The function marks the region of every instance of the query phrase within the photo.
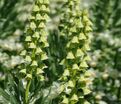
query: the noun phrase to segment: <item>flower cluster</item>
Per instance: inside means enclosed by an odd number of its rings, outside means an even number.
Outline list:
[[[66,41],[66,45],[65,48],[66,54],[63,60],[61,60],[60,64],[64,66],[64,71],[62,77],[59,79],[64,83],[65,83],[66,87],[62,93],[62,98],[63,98],[61,103],[64,104],[70,104],[83,103],[81,102],[88,104],[86,103],[90,103],[83,97],[89,94],[91,92],[89,88],[89,83],[92,81],[87,78],[91,75],[85,69],[88,67],[87,62],[88,60],[89,62],[90,58],[87,53],[88,50],[90,50],[89,44],[90,42],[90,38],[88,34],[88,33],[93,30],[91,28],[92,24],[88,17],[88,13],[86,10],[82,11],[80,11],[80,4],[79,0],[68,0],[65,5],[67,8],[67,13],[65,13],[64,12],[63,17],[60,22],[61,22],[59,27],[60,31],[60,35],[64,37]]]
[[[49,1],[47,0],[36,0],[34,7],[33,5],[32,13],[29,19],[30,24],[28,25],[26,30],[25,33],[26,34],[25,38],[24,47],[25,45],[25,50],[22,51],[20,55],[23,56],[24,59],[24,63],[19,67],[23,70],[20,70],[20,73],[25,75],[26,77],[26,79],[31,80],[34,75],[32,74],[34,74],[39,77],[37,78],[41,81],[44,81],[45,79],[43,73],[44,73],[44,69],[48,67],[46,65],[43,61],[48,59],[47,52],[47,47],[49,47],[49,45],[47,39],[48,33],[46,28],[46,24],[49,17],[48,15],[49,11]]]

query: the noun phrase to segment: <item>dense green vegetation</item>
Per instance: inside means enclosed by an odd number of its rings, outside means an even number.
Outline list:
[[[0,0],[0,104],[121,104],[121,37],[121,0]]]

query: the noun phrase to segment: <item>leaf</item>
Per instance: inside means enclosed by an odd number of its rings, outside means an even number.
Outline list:
[[[0,88],[0,100],[1,102],[0,103],[3,102],[2,104],[4,103],[4,104],[9,104],[10,103],[10,104],[18,104],[18,103],[15,97],[13,94],[11,94],[9,91],[6,92],[6,91],[3,90],[3,89]],[[9,94],[7,92],[9,92]],[[2,98],[2,101],[1,101]],[[10,94],[10,95],[9,95]]]
[[[10,101],[10,95],[1,88],[0,89],[0,94],[6,101]]]
[[[14,95],[11,93],[10,94],[10,100],[11,104],[19,104],[16,99]]]
[[[117,26],[121,25],[121,19],[120,19],[116,22],[116,26]]]

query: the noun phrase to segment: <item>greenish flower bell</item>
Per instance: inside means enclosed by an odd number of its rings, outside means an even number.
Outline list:
[[[37,76],[39,74],[43,74],[44,72],[41,68],[37,68]]]
[[[40,42],[44,42],[43,43],[47,41],[47,36],[43,36],[40,38]]]
[[[32,75],[31,74],[27,74],[26,77],[27,80],[31,80],[32,79]]]
[[[70,73],[68,69],[65,69],[63,75],[64,76],[70,76]]]
[[[79,70],[79,66],[77,64],[73,64],[72,69],[77,70]]]
[[[48,57],[44,52],[41,56],[41,60],[47,60],[48,58]]]
[[[31,42],[32,41],[31,36],[26,36],[25,42],[26,41],[27,42]]]
[[[87,95],[91,93],[92,92],[88,89],[90,88],[83,88],[84,95]]]
[[[80,64],[81,69],[82,68],[85,68],[89,66],[87,65],[86,61],[82,61]]]
[[[36,25],[35,22],[31,22],[30,25],[30,29],[35,30],[36,29]]]
[[[36,49],[36,47],[35,43],[30,43],[29,46],[29,48],[34,49]]]
[[[34,53],[38,54],[41,54],[42,52],[42,50],[39,46],[37,49],[36,47],[36,52]]]
[[[69,99],[65,96],[64,95],[63,100],[60,104],[69,104]]]
[[[81,49],[77,49],[76,53],[76,57],[80,57],[84,55],[83,51]]]
[[[40,35],[39,32],[35,32],[32,37],[35,38],[39,39]]]
[[[37,61],[34,60],[31,65],[32,66],[38,66],[38,65]]]
[[[30,56],[25,56],[25,61],[27,62],[31,62],[32,60]]]
[[[25,51],[27,50],[23,50],[20,54],[21,56],[25,56],[27,52]]]
[[[74,36],[71,41],[71,43],[79,43],[78,37],[76,36]]]
[[[23,69],[19,72],[22,74],[26,74],[26,69]]]
[[[80,33],[79,36],[79,40],[83,40],[87,39],[84,33]]]
[[[65,58],[70,59],[74,59],[75,58],[72,52],[68,52],[67,57]]]
[[[33,12],[39,12],[40,10],[39,6],[37,5],[36,4],[33,8]]]
[[[44,22],[40,22],[39,26],[37,27],[41,29],[45,28],[45,23]]]
[[[42,18],[41,14],[37,13],[36,16],[36,20],[41,20]]]
[[[75,104],[78,100],[78,96],[75,94],[73,94],[70,100],[74,102]]]
[[[64,104],[76,104],[82,101],[86,101],[86,99],[84,96],[89,94],[91,92],[89,88],[89,86],[86,81],[87,80],[85,76],[84,76],[86,72],[86,68],[88,67],[87,62],[88,60],[89,62],[90,58],[87,53],[88,50],[90,50],[89,43],[90,43],[90,39],[88,35],[89,32],[92,31],[92,27],[91,29],[92,24],[88,17],[88,13],[87,10],[81,11],[80,12],[79,6],[80,8],[80,4],[79,0],[67,0],[66,4],[65,4],[68,13],[64,13],[63,16],[63,18],[61,19],[59,28],[60,32],[60,36],[61,36],[66,39],[65,53],[66,53],[64,58],[61,60],[60,65],[64,66],[64,70],[63,74],[60,79],[63,83],[67,83],[68,86],[60,95],[63,99],[61,103]],[[68,87],[70,91],[68,94],[68,97],[66,91]],[[82,93],[81,91],[80,93],[80,89],[84,92]],[[80,85],[84,85],[85,86],[80,86]],[[83,78],[80,77],[83,76]],[[76,88],[75,86],[76,84]]]
[[[67,83],[68,87],[74,88],[75,86],[73,82],[74,81],[69,80],[68,85]]]

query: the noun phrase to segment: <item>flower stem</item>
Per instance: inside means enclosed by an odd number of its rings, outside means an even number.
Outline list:
[[[29,104],[29,89],[31,84],[31,80],[32,79],[28,80],[26,89],[25,94],[25,104]]]
[[[29,79],[28,81],[27,79],[27,84],[25,94],[25,104],[29,104],[29,91],[31,83],[31,79]],[[32,76],[32,69],[30,73]]]

